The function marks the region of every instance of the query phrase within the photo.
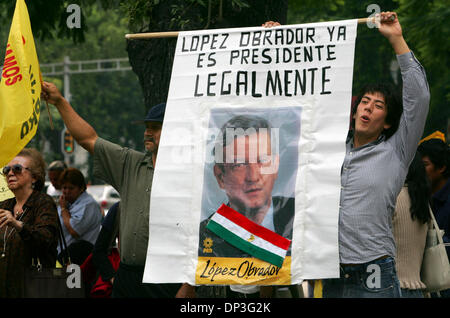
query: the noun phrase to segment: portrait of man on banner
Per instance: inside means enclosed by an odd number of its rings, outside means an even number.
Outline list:
[[[223,203],[243,215],[251,221],[290,240],[292,236],[293,221],[295,216],[295,185],[298,163],[298,142],[300,135],[300,107],[285,107],[265,109],[215,109],[211,110],[207,151],[208,158],[205,165],[202,204],[202,220],[200,224],[199,249],[199,257],[231,257],[238,258],[252,257],[206,228],[211,217]],[[289,249],[286,255],[291,255]]]

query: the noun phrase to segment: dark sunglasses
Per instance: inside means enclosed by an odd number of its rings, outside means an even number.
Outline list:
[[[24,167],[20,164],[15,164],[12,166],[6,166],[2,169],[2,173],[4,176],[8,175],[11,170],[12,170],[14,174],[20,174],[22,173],[22,169],[26,169],[30,171],[32,170],[28,169],[30,168]]]

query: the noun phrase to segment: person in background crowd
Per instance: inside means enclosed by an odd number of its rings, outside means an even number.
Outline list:
[[[80,266],[91,252],[100,231],[102,216],[100,206],[92,196],[86,192],[86,183],[83,175],[78,169],[72,168],[68,168],[60,175],[60,180],[62,187],[62,194],[59,200],[58,213],[60,217],[63,232],[67,245],[68,254],[72,262]],[[61,251],[58,245],[59,260],[66,251]]]
[[[57,204],[61,195],[61,185],[59,179],[59,178],[61,174],[67,167],[67,165],[62,161],[56,160],[58,161],[53,161],[48,167],[48,176],[50,183],[51,183],[47,189],[47,194],[54,198],[54,199]]]
[[[0,298],[13,297],[24,297],[25,271],[32,263],[32,257],[38,258],[43,267],[54,267],[56,262],[58,235],[58,217],[56,205],[51,197],[41,192],[45,183],[45,163],[40,153],[35,149],[25,148],[3,168],[1,177],[5,177],[9,189],[14,193],[15,197],[0,202]]]
[[[120,258],[116,242],[118,242],[119,216],[120,211],[119,202],[115,202],[109,210],[102,223],[101,230],[94,245],[93,251],[81,266],[81,270],[89,298],[110,298],[112,293],[112,286],[114,281],[114,277],[116,273],[120,262]]]
[[[393,220],[393,231],[397,249],[396,262],[396,267],[400,284],[402,297],[405,298],[423,298],[423,294],[422,290],[426,288],[425,284],[421,280],[420,273],[426,241],[430,218],[430,209],[429,202],[431,193],[424,166],[422,162],[420,154],[417,152],[409,168],[405,183],[397,199]]]
[[[431,206],[437,223],[440,229],[444,231],[443,239],[444,243],[450,243],[450,168],[450,147],[443,141],[439,139],[430,139],[423,142],[419,145],[418,150],[421,154],[427,175],[431,183],[431,189],[432,193]],[[446,289],[448,290],[440,291],[440,295],[446,298],[450,298],[450,289]],[[446,246],[447,255],[450,260],[450,246]]]
[[[115,257],[119,255],[116,246],[116,238],[118,242],[119,232],[120,202],[116,202],[109,210],[102,224],[102,228],[93,249],[93,262],[104,282],[109,282],[111,287],[114,282],[114,278],[116,274],[117,270],[112,262],[110,258]]]
[[[120,265],[114,280],[112,297],[145,297],[156,298],[195,297],[195,289],[187,284],[148,284],[142,282],[147,251],[149,240],[149,221],[150,199],[153,176],[165,110],[165,103],[153,106],[149,111],[145,119],[141,121],[146,127],[144,134],[145,153],[122,147],[99,137],[94,129],[83,119],[78,115],[69,103],[61,94],[54,84],[43,82],[41,95],[43,99],[56,106],[69,131],[79,144],[94,156],[94,175],[102,179],[107,183],[112,185],[119,193],[121,198],[121,207],[119,233],[120,231]]]

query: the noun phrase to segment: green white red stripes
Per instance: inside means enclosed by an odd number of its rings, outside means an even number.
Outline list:
[[[208,223],[207,228],[232,245],[255,257],[263,260],[279,267],[282,265],[291,241],[264,227],[253,222],[238,212],[223,204],[212,217]]]

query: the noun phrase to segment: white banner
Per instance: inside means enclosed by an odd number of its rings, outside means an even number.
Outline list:
[[[232,284],[294,284],[306,279],[339,277],[338,236],[338,219],[340,188],[340,171],[345,152],[345,141],[349,126],[354,54],[357,20],[348,20],[267,28],[257,27],[183,32],[179,34],[153,184],[151,199],[149,244],[143,281],[149,283]],[[224,203],[251,220],[292,241],[282,267],[277,267],[243,252],[206,229],[209,218]]]

